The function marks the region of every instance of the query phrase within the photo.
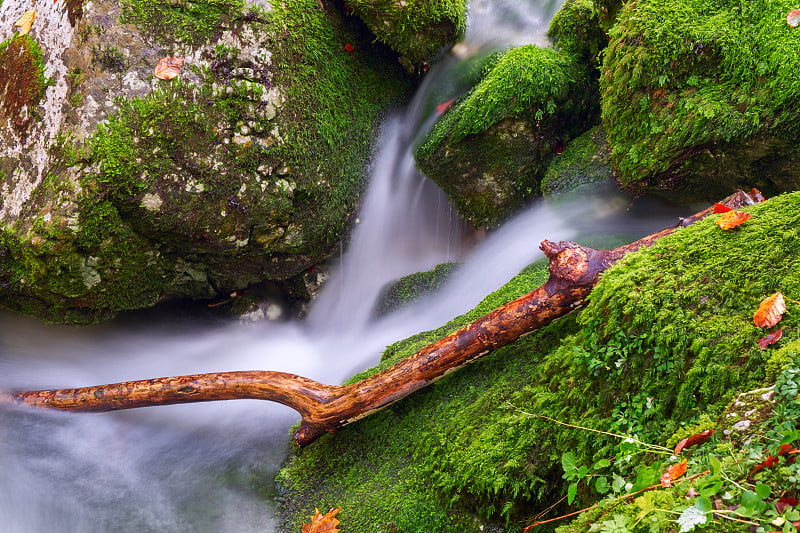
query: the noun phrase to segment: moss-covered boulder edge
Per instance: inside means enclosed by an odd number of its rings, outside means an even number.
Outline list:
[[[269,279],[297,288],[304,271],[328,256],[346,232],[364,186],[364,173],[381,116],[408,96],[412,79],[398,61],[399,53],[380,43],[359,18],[338,2],[207,0],[187,4],[163,1],[99,0],[85,5],[80,0],[43,6],[29,35],[10,34],[22,5],[5,4],[0,12],[8,38],[1,41],[0,128],[4,149],[0,156],[0,305],[54,322],[91,322],[107,318],[121,310],[142,308],[170,298],[213,298]],[[465,20],[463,1],[417,2],[422,17],[416,20],[411,9],[402,9],[402,26],[408,34],[425,33],[425,24],[449,25],[453,31],[427,35],[427,50],[412,57],[421,61],[459,35]],[[153,77],[157,61],[168,56],[184,59],[179,76],[169,81]],[[394,14],[391,3],[374,3],[386,18]]]
[[[713,217],[677,231],[649,248],[627,256],[603,275],[586,307],[500,350],[394,405],[294,453],[278,476],[284,493],[285,531],[293,531],[318,508],[342,507],[341,524],[355,531],[441,532],[482,531],[519,531],[548,508],[547,519],[657,481],[675,457],[636,442],[671,448],[683,437],[711,428],[717,431],[712,440],[683,453],[689,460],[690,475],[712,468],[714,473],[695,483],[699,496],[689,494],[687,484],[659,491],[636,504],[620,499],[571,523],[558,522],[567,531],[617,531],[603,521],[626,523],[624,531],[665,531],[680,528],[674,520],[701,497],[739,504],[748,476],[754,485],[768,485],[773,495],[794,490],[798,467],[787,464],[750,476],[753,468],[776,450],[781,437],[798,446],[797,426],[800,343],[796,334],[800,313],[792,303],[783,318],[784,337],[777,345],[763,351],[756,343],[766,332],[751,322],[760,300],[779,290],[793,298],[800,294],[800,193],[789,193],[745,209],[754,216],[737,230],[722,231]],[[374,373],[473,319],[539,285],[546,278],[545,264],[534,264],[474,309],[443,327],[389,346]],[[740,393],[775,385],[773,395],[764,396],[771,405],[760,410],[741,402]],[[564,503],[571,483],[577,483],[572,506]],[[730,523],[714,521],[713,531],[730,531]],[[767,503],[750,520],[766,520]],[[613,437],[600,431],[633,438]]]

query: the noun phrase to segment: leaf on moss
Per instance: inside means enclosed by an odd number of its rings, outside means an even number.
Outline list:
[[[786,306],[784,298],[780,291],[764,299],[759,305],[753,317],[753,321],[756,326],[764,328],[768,328],[773,326],[781,320],[783,314],[786,310]]]
[[[782,337],[784,328],[780,329],[770,333],[757,341],[759,346],[762,350],[773,344],[777,343]]]
[[[732,210],[732,208],[725,205],[721,203],[715,203],[713,207],[713,213],[718,214],[728,212]]]
[[[671,465],[664,474],[662,474],[660,478],[660,482],[663,487],[669,487],[672,485],[672,481],[680,477],[685,473],[687,469],[688,463],[686,459],[678,463]]]
[[[709,429],[686,438],[680,441],[676,446],[674,451],[675,455],[680,454],[682,450],[693,446],[701,444],[709,440],[716,431],[712,429]]]
[[[791,27],[797,27],[800,23],[800,9],[794,9],[787,14],[787,24]]]
[[[16,21],[14,25],[20,28],[19,33],[20,36],[25,35],[29,32],[36,17],[37,11],[35,9],[27,11]]]
[[[736,227],[742,224],[752,217],[750,214],[735,210],[731,210],[724,213],[716,220],[716,224],[723,230],[728,230]]]
[[[770,468],[774,467],[777,463],[779,459],[777,456],[768,455],[766,459],[754,467],[751,471],[748,477],[752,477],[756,473],[766,468]]]
[[[338,507],[330,510],[323,516],[317,508],[311,519],[311,523],[305,524],[302,527],[301,533],[337,533],[340,531],[337,527],[340,522],[334,517],[342,508]]]
[[[179,74],[184,62],[184,58],[174,57],[165,57],[158,62],[154,70],[154,76],[160,79],[167,80],[173,79],[175,77]]]

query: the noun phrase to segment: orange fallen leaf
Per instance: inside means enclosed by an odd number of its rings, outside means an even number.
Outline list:
[[[716,222],[719,227],[724,230],[728,230],[739,226],[752,217],[750,214],[735,210],[731,210],[724,213],[718,218]]]
[[[791,11],[787,15],[787,24],[791,27],[797,27],[800,23],[800,9],[796,9]]]
[[[664,474],[660,477],[660,482],[663,487],[670,487],[675,479],[679,478],[685,473],[687,469],[688,463],[686,459],[678,463],[671,465]]]
[[[174,57],[165,57],[158,62],[154,70],[154,76],[160,79],[169,80],[177,76],[182,68],[184,62],[184,58]]]
[[[711,438],[716,431],[712,429],[704,431],[700,433],[695,434],[680,441],[676,446],[674,451],[675,455],[680,454],[682,450],[705,442]]]
[[[311,519],[311,523],[302,525],[301,533],[338,533],[340,530],[335,526],[339,526],[339,520],[334,517],[341,510],[341,506],[331,510],[323,516],[317,508]]]
[[[782,328],[770,333],[757,341],[758,345],[762,350],[773,344],[777,343],[782,337],[784,328]]]
[[[25,35],[29,32],[36,17],[37,11],[35,9],[27,11],[16,21],[14,25],[20,28],[19,33],[20,36]]]
[[[759,305],[753,317],[753,321],[756,326],[764,328],[769,328],[778,323],[781,319],[783,314],[786,310],[785,299],[780,291],[764,299]]]

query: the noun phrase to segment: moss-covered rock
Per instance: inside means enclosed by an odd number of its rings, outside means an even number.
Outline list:
[[[295,0],[270,5],[254,0],[206,0],[188,3],[163,1],[98,0],[89,4],[68,1],[66,18],[58,5],[42,7],[30,36],[8,38],[2,46],[0,134],[4,148],[0,163],[3,202],[0,216],[5,254],[1,268],[6,285],[0,304],[55,321],[89,321],[172,297],[210,297],[266,280],[287,280],[325,258],[342,236],[357,205],[376,127],[385,110],[406,98],[411,81],[390,52],[375,43],[362,22],[332,4]],[[176,80],[156,79],[152,72],[162,57],[182,57],[185,62]],[[6,4],[0,12],[0,21],[13,20],[21,6]]]
[[[449,195],[462,215],[477,226],[494,226],[511,214],[528,200],[540,193],[539,183],[548,163],[567,141],[586,130],[595,119],[596,89],[591,69],[573,55],[529,45],[502,52],[488,63],[482,80],[438,120],[415,154],[420,169]]]
[[[800,127],[795,108],[800,90],[800,60],[794,52],[800,44],[800,34],[786,23],[786,14],[797,6],[788,1],[723,2],[649,0],[625,3],[620,11],[606,52],[601,79],[602,114],[612,148],[612,158],[620,183],[634,191],[656,191],[683,201],[715,198],[738,187],[755,186],[769,193],[796,189],[800,183],[796,140]]]
[[[752,323],[752,315],[760,300],[779,289],[791,297],[800,293],[799,192],[746,208],[754,217],[736,230],[722,231],[711,217],[663,238],[650,248],[629,255],[605,273],[589,299],[587,307],[525,337],[396,404],[296,452],[280,475],[290,503],[287,507],[291,530],[316,508],[343,506],[339,518],[354,530],[414,531],[520,531],[535,515],[559,501],[551,516],[574,509],[561,501],[574,481],[574,505],[587,504],[606,495],[657,482],[672,452],[663,445],[674,446],[677,436],[697,431],[697,423],[717,420],[738,393],[767,385],[775,378],[770,350],[761,350],[756,342],[765,332]],[[425,333],[389,347],[376,371],[408,355],[438,337],[539,285],[546,275],[541,268],[529,268],[466,315],[436,331]],[[786,327],[781,346],[793,343],[800,316],[788,311],[781,325]],[[790,402],[797,395],[788,382],[780,385]]]
[[[554,157],[543,176],[540,186],[542,194],[546,196],[565,192],[586,184],[604,182],[613,182],[614,177],[610,161],[610,148],[603,126],[597,126],[569,142],[562,153]]]
[[[376,304],[375,314],[382,315],[395,311],[413,302],[424,296],[434,292],[446,283],[458,263],[444,263],[436,266],[432,271],[411,274],[391,283],[383,288]]]
[[[364,21],[379,41],[384,43],[399,54],[399,60],[409,72],[419,74],[424,70],[424,64],[432,61],[442,49],[458,41],[463,35],[466,24],[466,0],[345,0],[348,7]]]

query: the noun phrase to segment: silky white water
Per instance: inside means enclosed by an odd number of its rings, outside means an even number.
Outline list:
[[[292,372],[327,383],[338,383],[377,362],[383,347],[410,334],[437,327],[467,310],[539,256],[538,243],[543,239],[557,240],[601,232],[606,224],[615,233],[640,234],[665,223],[651,220],[644,227],[626,211],[627,203],[609,191],[595,189],[578,200],[536,204],[476,245],[440,192],[415,172],[410,153],[413,140],[430,119],[421,115],[423,92],[457,60],[449,57],[432,71],[417,100],[404,112],[387,119],[371,168],[372,179],[346,253],[334,262],[333,273],[305,322],[224,323],[158,314],[86,328],[50,327],[14,314],[0,314],[0,389],[74,387],[144,378],[204,372],[258,369]],[[254,486],[271,487],[271,478],[287,453],[289,427],[299,418],[292,410],[271,402],[234,401],[148,408],[114,413],[76,414],[0,406],[0,531],[6,533],[83,532],[269,532],[275,530],[274,494],[259,493]],[[542,42],[544,29],[556,5],[478,0],[471,4],[469,31],[464,50],[471,54],[496,45],[495,36],[505,36],[507,43]],[[371,317],[376,298],[386,281],[451,260],[465,261],[451,282],[437,294],[409,308],[377,320]]]

